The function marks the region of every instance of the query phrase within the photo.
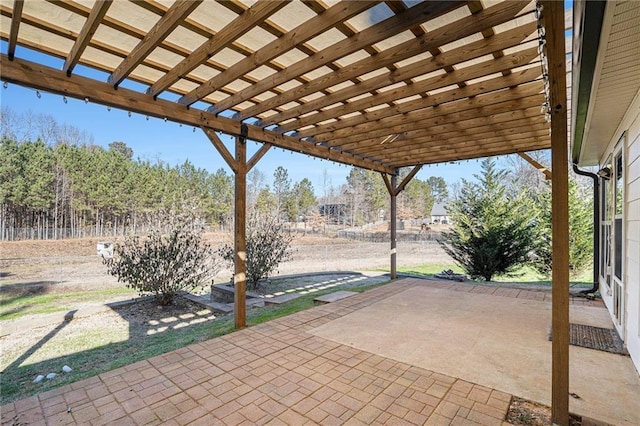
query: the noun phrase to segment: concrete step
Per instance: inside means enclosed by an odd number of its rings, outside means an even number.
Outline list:
[[[295,299],[302,296],[298,293],[293,292],[295,293],[288,293],[283,295],[277,296],[270,298],[265,298],[263,299],[266,305],[278,305]]]
[[[359,294],[358,292],[346,291],[338,291],[331,293],[315,298],[314,300],[322,303],[330,303]]]
[[[233,307],[229,307],[228,304],[221,303],[217,302],[212,302],[208,296],[198,296],[190,294],[185,292],[181,295],[189,300],[209,309],[216,313],[221,314],[227,314],[233,312]]]

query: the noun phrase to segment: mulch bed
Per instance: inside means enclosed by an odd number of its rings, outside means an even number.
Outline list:
[[[515,425],[540,426],[546,426],[552,424],[551,417],[551,408],[545,405],[531,401],[516,397],[513,397],[507,414],[506,421]],[[572,414],[570,416],[570,426],[582,426],[582,418]]]

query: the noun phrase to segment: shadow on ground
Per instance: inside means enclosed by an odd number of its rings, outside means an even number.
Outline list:
[[[30,363],[28,359],[45,345],[74,345],[73,339],[60,334],[64,329],[77,322],[90,321],[90,317],[82,318],[74,318],[74,311],[64,316],[70,319],[62,321],[36,343],[28,348],[5,368],[0,374],[2,385],[0,395],[0,404],[5,404],[13,400],[44,391],[163,353],[200,341],[206,340],[231,330],[233,326],[232,321],[214,321],[220,317],[194,303],[179,297],[174,304],[164,307],[158,306],[153,298],[142,298],[137,303],[117,304],[102,314],[100,321],[118,321],[118,317],[126,323],[128,337],[124,340],[97,346],[91,349],[60,356],[54,356],[43,361]],[[59,374],[56,378],[38,383],[32,383],[37,375],[47,375],[51,371]],[[65,365],[71,366],[74,372],[64,375],[60,369]],[[92,326],[99,328],[99,323]]]

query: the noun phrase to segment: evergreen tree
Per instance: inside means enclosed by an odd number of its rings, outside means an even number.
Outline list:
[[[431,189],[432,194],[434,198],[435,202],[441,203],[448,199],[449,195],[447,185],[444,179],[441,177],[430,176],[427,180],[427,182]]]
[[[582,197],[575,179],[570,178],[568,195],[569,209],[569,264],[570,272],[574,276],[580,273],[593,262],[593,234],[592,201],[591,197]],[[538,271],[546,275],[550,275],[552,268],[552,221],[551,198],[551,189],[548,183],[546,190],[537,193],[536,204],[540,219],[537,228],[537,240],[533,264]]]
[[[289,177],[287,169],[279,165],[274,172],[273,193],[275,204],[275,215],[278,219],[283,213],[287,213],[287,208],[291,194],[291,180]]]
[[[373,222],[378,220],[380,210],[386,210],[388,206],[388,192],[380,175],[375,172],[358,168],[352,168],[347,178],[347,185],[346,189],[351,216],[352,225],[361,224],[367,222]]]
[[[299,214],[303,215],[307,215],[310,209],[317,204],[313,186],[310,180],[304,177],[302,180],[294,185],[293,192],[296,200],[296,204],[298,208]]]
[[[208,215],[211,219],[213,223],[223,227],[231,223],[233,214],[234,192],[234,177],[226,173],[224,169],[220,168],[213,174],[209,176],[207,180],[210,196],[210,203],[208,209]]]
[[[423,181],[415,177],[406,185],[404,190],[398,196],[398,206],[403,208],[408,218],[420,218],[429,216],[434,203],[434,198],[431,186],[427,181]],[[409,168],[401,168],[399,178],[403,179],[410,172]]]
[[[475,183],[463,180],[459,195],[449,204],[449,213],[453,222],[452,231],[443,233],[440,243],[448,254],[473,278],[482,278],[489,282],[494,275],[508,273],[528,260],[528,255],[534,248],[536,232],[536,218],[532,203],[521,193],[515,196],[508,195],[503,184],[508,172],[496,169],[495,161],[491,158],[482,161],[482,171],[480,175],[475,175],[479,182]]]

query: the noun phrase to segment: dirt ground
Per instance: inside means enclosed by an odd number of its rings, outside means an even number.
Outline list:
[[[93,238],[52,241],[30,241],[0,242],[0,293],[13,293],[45,288],[47,293],[82,291],[122,287],[115,278],[108,275],[100,257],[96,254],[96,244],[101,240]],[[296,236],[293,245],[292,260],[282,264],[278,271],[279,275],[332,271],[356,271],[389,268],[389,243],[359,242],[345,239],[324,237],[319,235]],[[401,242],[398,245],[397,254],[398,266],[412,266],[429,263],[452,264],[451,260],[434,241]],[[214,246],[232,241],[230,234],[209,234],[205,237]],[[216,277],[217,282],[228,280],[232,271],[224,268]]]
[[[106,269],[96,251],[97,239],[72,239],[74,240],[0,242],[0,296],[6,300],[31,294],[57,294],[123,288],[123,284],[107,274]],[[83,311],[86,315],[76,315],[72,321],[62,323],[66,325],[46,347],[30,355],[27,362],[34,363],[52,356],[62,356],[77,349],[67,342],[91,340],[104,344],[129,338],[133,328],[145,335],[161,332],[165,329],[182,327],[186,325],[216,319],[210,312],[184,301],[173,307],[151,309],[143,302],[108,310],[103,304],[132,297],[131,293],[111,296],[108,301],[103,295],[97,300],[91,297],[85,302],[74,302],[72,309]],[[389,267],[389,243],[354,242],[350,240],[311,235],[295,237],[292,260],[281,265],[279,275],[335,271],[363,271]],[[19,361],[27,349],[48,336],[60,324],[62,312],[48,314],[30,314],[14,320],[0,320],[0,338],[2,369]],[[434,242],[398,242],[398,266],[409,266],[431,263],[451,263],[445,253]],[[331,279],[326,275],[316,275],[295,280],[283,279],[271,290],[276,291],[291,286],[310,285]],[[214,246],[230,241],[231,235],[211,234],[206,237]],[[231,270],[220,272],[215,282],[227,281],[231,275]],[[340,288],[348,286],[346,281]],[[361,281],[354,279],[355,285]]]
[[[506,419],[510,424],[532,426],[544,426],[552,424],[551,417],[551,408],[547,406],[520,398],[514,397],[512,399]],[[571,415],[570,418],[570,426],[578,426],[582,425],[582,420],[579,416]]]

